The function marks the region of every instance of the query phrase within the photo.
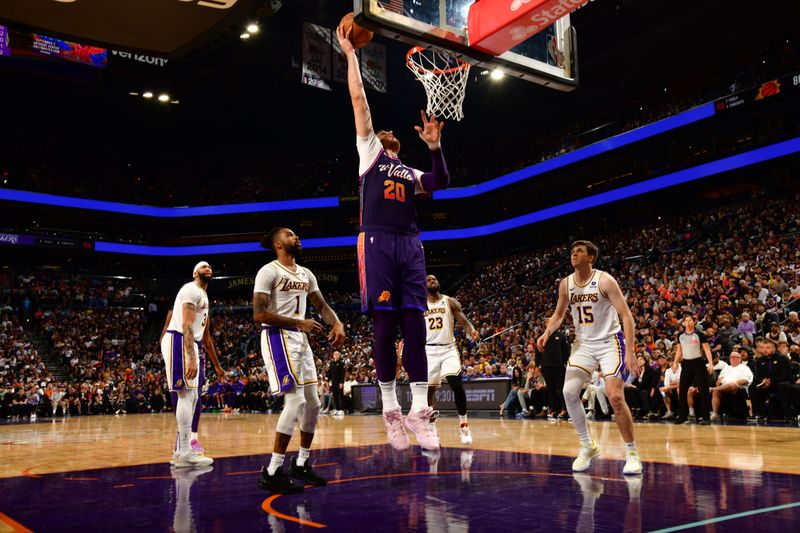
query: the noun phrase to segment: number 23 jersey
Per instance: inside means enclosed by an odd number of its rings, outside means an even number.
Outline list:
[[[304,319],[306,315],[307,301],[307,295],[318,290],[317,279],[309,269],[298,265],[294,272],[281,265],[278,261],[274,260],[261,268],[255,277],[254,293],[267,293],[270,298],[269,311],[285,317]]]
[[[594,270],[590,278],[585,285],[577,285],[574,272],[568,278],[568,290],[570,309],[575,329],[576,341],[583,342],[604,341],[621,330],[618,314],[606,295],[600,289],[600,279],[605,273],[599,270]]]
[[[359,155],[359,177],[360,219],[361,231],[384,231],[414,235],[418,233],[415,195],[424,192],[421,182],[422,171],[403,165],[400,159],[389,157],[377,136],[372,132],[367,138],[357,137],[357,147]]]

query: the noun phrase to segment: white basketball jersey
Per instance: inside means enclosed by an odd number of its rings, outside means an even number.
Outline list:
[[[447,345],[455,343],[454,332],[454,317],[448,301],[449,297],[443,294],[439,301],[432,303],[428,300],[427,305],[428,309],[425,313],[425,317],[427,330],[427,337],[426,344],[433,345]]]
[[[306,317],[307,295],[318,290],[317,281],[309,269],[298,265],[295,272],[289,270],[275,260],[260,269],[255,280],[254,293],[267,293],[270,297],[269,311],[282,316],[302,319]]]
[[[188,303],[195,305],[196,316],[192,326],[195,341],[201,341],[208,318],[209,306],[209,302],[206,292],[193,281],[183,285],[178,294],[174,303],[172,316],[169,324],[168,329],[182,333],[183,323],[183,304]]]
[[[621,330],[618,314],[606,295],[602,293],[599,287],[600,279],[604,272],[595,269],[586,285],[577,285],[574,273],[568,277],[568,285],[570,309],[576,334],[576,341],[581,342],[604,341]]]

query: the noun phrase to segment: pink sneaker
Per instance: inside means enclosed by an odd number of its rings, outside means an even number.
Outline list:
[[[433,411],[430,407],[426,408],[416,412],[412,412],[406,417],[405,422],[406,427],[414,433],[419,443],[423,449],[434,451],[440,449],[440,444],[438,436],[436,435],[430,422]]]
[[[197,439],[192,439],[190,443],[192,451],[203,454],[205,450],[202,448]]]
[[[389,443],[395,450],[400,451],[408,449],[410,445],[409,438],[405,430],[403,422],[404,419],[400,408],[383,412],[383,416],[387,431]]]

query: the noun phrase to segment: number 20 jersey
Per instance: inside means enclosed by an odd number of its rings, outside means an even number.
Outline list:
[[[378,231],[415,235],[418,233],[415,197],[417,193],[424,192],[420,179],[422,172],[403,164],[399,159],[390,157],[375,134],[371,133],[367,138],[357,137],[357,146],[360,160],[359,167],[360,224],[361,232]]]
[[[606,295],[600,289],[600,279],[605,273],[599,270],[594,270],[590,278],[585,285],[577,285],[574,272],[568,278],[568,289],[570,309],[575,329],[576,342],[589,342],[604,341],[621,330],[618,314]]]

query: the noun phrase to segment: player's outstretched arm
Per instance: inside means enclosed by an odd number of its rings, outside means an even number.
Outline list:
[[[470,322],[463,311],[461,304],[454,298],[448,298],[449,305],[456,319],[466,333],[468,335],[475,341],[477,341],[479,337],[479,333]]]
[[[544,332],[537,340],[537,345],[540,351],[544,349],[552,333],[560,328],[569,303],[568,286],[568,278],[563,278],[560,283],[557,304],[556,308],[548,322]]]
[[[360,71],[357,55],[353,46],[349,39],[352,28],[345,34],[343,27],[339,26],[336,30],[337,38],[341,49],[347,59],[348,69],[348,86],[354,111],[355,119],[356,132],[358,136],[364,138],[369,136],[373,133],[373,128],[370,109],[368,104]]]
[[[450,178],[449,171],[441,149],[441,132],[444,126],[444,122],[439,122],[435,115],[426,116],[425,112],[421,110],[422,126],[414,126],[421,140],[427,144],[430,151],[432,166],[432,171],[422,174],[420,181],[425,193],[429,193],[446,188],[449,184]]]
[[[608,298],[610,302],[614,307],[622,323],[625,340],[625,366],[635,377],[642,376],[643,370],[640,365],[636,354],[635,335],[635,325],[633,317],[623,294],[616,280],[611,276],[606,274],[601,277],[599,284],[599,288]]]
[[[253,315],[254,321],[258,324],[266,324],[270,326],[286,329],[290,329],[297,328],[306,333],[320,333],[324,331],[323,326],[314,320],[308,319],[298,319],[280,315],[269,311],[270,302],[270,298],[267,293],[255,292],[253,298]]]
[[[308,294],[308,297],[314,307],[319,310],[325,323],[332,326],[328,338],[334,348],[341,346],[345,339],[345,334],[343,324],[339,321],[338,317],[331,307],[326,302],[321,292],[318,290]]]

